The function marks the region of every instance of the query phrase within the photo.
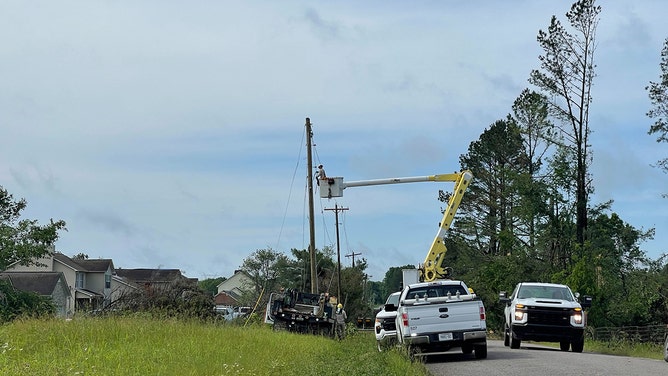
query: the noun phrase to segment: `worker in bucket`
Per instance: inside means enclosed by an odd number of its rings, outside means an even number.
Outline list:
[[[336,337],[340,340],[345,338],[345,334],[347,315],[341,303],[338,303],[335,315],[335,323]]]

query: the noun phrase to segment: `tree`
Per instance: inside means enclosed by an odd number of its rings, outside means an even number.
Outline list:
[[[258,249],[245,259],[243,261],[241,268],[245,273],[249,275],[251,282],[250,290],[251,296],[246,298],[256,300],[262,296],[264,291],[270,292],[274,290],[277,284],[277,278],[279,274],[279,269],[276,265],[287,257],[286,256],[270,248],[266,249]]]
[[[401,290],[403,287],[403,269],[415,269],[417,266],[409,264],[404,266],[396,267],[390,267],[385,274],[383,281],[383,286],[381,291],[382,295],[382,299],[386,299],[390,294]]]
[[[482,133],[478,141],[472,142],[469,147],[468,153],[460,157],[461,166],[474,172],[474,178],[460,206],[460,214],[455,231],[473,243],[473,247],[490,256],[509,253],[519,244],[516,234],[516,211],[522,207],[522,199],[518,194],[517,185],[521,172],[526,170],[526,158],[522,151],[522,137],[513,121],[498,120]]]
[[[0,270],[5,270],[8,266],[17,262],[25,266],[37,264],[39,259],[51,253],[58,236],[58,231],[66,229],[66,224],[63,220],[53,221],[46,225],[39,225],[37,220],[20,219],[21,211],[25,209],[28,203],[23,199],[17,201],[0,185]]]
[[[221,283],[225,281],[227,279],[224,277],[219,277],[215,278],[209,278],[199,281],[198,280],[198,284],[199,288],[213,296],[214,296],[218,293],[217,286]]]
[[[667,38],[662,49],[660,66],[661,72],[659,82],[651,82],[646,88],[653,108],[647,114],[648,117],[655,119],[655,123],[651,126],[648,134],[652,135],[657,134],[657,142],[668,142],[668,38]],[[658,161],[658,165],[664,172],[668,173],[668,157]],[[664,194],[664,197],[668,197],[668,194]]]
[[[537,228],[549,211],[546,199],[550,193],[546,180],[547,173],[544,173],[545,166],[544,161],[554,139],[553,130],[553,125],[548,119],[548,101],[546,97],[539,93],[525,89],[515,101],[512,107],[513,112],[509,117],[518,128],[523,140],[523,152],[526,158],[525,169],[519,179],[519,194],[522,199],[522,204],[517,207],[516,211],[523,225],[518,228],[518,235],[530,252],[535,251],[536,247]],[[522,235],[521,230],[525,231]]]
[[[531,72],[529,81],[545,92],[553,101],[549,102],[551,114],[559,120],[557,126],[564,138],[567,147],[572,149],[576,157],[576,238],[581,247],[585,243],[588,201],[590,190],[590,181],[589,168],[592,158],[588,142],[590,133],[589,120],[589,110],[592,99],[591,90],[595,73],[594,68],[595,36],[601,7],[595,5],[595,0],[578,0],[565,15],[576,34],[571,34],[553,15],[547,32],[540,30],[537,39],[544,52],[539,58],[542,68]]]

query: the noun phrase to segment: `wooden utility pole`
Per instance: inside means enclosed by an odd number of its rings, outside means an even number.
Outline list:
[[[312,149],[311,151],[312,143],[312,132],[310,118],[307,117],[305,122],[307,145],[307,181],[309,200],[309,223],[310,241],[309,245],[310,267],[310,277],[311,293],[317,293],[316,288],[316,262],[315,239],[314,209],[313,188]]]
[[[354,268],[355,264],[355,256],[363,254],[361,253],[356,253],[354,252],[352,253],[344,256],[347,257],[352,257],[352,265]]]
[[[339,232],[339,228],[338,211],[350,210],[344,206],[339,208],[336,203],[334,209],[329,208],[325,208],[325,210],[332,210],[335,212],[336,230],[337,254],[337,282],[338,280],[337,287],[337,299],[341,299],[341,268],[340,251]]]

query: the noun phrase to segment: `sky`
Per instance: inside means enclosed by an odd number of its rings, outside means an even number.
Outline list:
[[[546,30],[553,14],[563,22],[572,2],[566,1],[251,1],[46,1],[0,0],[0,185],[28,205],[22,216],[46,224],[51,218],[68,223],[56,244],[56,250],[70,256],[83,252],[91,258],[111,258],[116,268],[179,268],[186,276],[201,279],[231,276],[254,251],[267,248],[290,255],[291,248],[306,249],[309,242],[306,191],[305,117],[313,122],[313,162],[324,165],[328,176],[341,176],[347,181],[433,175],[459,170],[459,157],[495,121],[505,118],[523,88],[533,89],[527,81],[531,70],[539,68],[538,30]],[[603,8],[597,32],[596,69],[590,118],[594,204],[614,200],[613,209],[625,222],[641,230],[656,229],[656,237],[640,246],[654,260],[668,251],[668,198],[668,176],[651,165],[668,155],[668,147],[646,133],[653,121],[645,115],[651,107],[645,87],[659,78],[660,51],[668,32],[668,2],[660,0],[599,1]],[[452,183],[424,183],[347,188],[340,199],[315,199],[316,247],[337,246],[334,205],[349,208],[339,213],[339,248],[343,266],[351,265],[353,252],[367,261],[370,280],[380,281],[390,267],[422,262],[436,234],[443,204],[437,200],[438,190],[452,190]]]

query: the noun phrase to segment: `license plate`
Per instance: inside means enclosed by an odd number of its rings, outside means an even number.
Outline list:
[[[453,334],[451,333],[439,333],[439,341],[449,341],[453,340]]]

